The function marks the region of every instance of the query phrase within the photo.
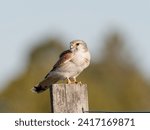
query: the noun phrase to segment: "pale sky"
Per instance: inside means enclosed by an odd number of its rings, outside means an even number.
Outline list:
[[[128,45],[130,48],[140,69],[145,75],[150,77],[150,11],[150,0],[0,0],[0,76],[0,87],[5,85],[9,83],[10,79],[14,79],[18,73],[24,70],[26,63],[26,59],[32,47],[35,46],[34,41],[45,36],[54,37],[61,36],[65,43],[65,46],[68,45],[70,40],[77,39],[81,39],[86,41],[93,55],[96,54],[97,48],[101,47],[103,43],[103,36],[114,26],[121,30],[127,37]]]

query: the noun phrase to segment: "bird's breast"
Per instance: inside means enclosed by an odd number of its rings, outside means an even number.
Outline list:
[[[86,68],[89,64],[90,62],[90,56],[89,52],[79,52],[75,54],[71,61],[76,65],[80,67]]]

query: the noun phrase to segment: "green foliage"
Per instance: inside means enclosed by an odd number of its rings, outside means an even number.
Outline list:
[[[98,62],[94,63],[91,63],[90,67],[83,72],[77,79],[81,81],[88,84],[89,102],[91,112],[92,111],[150,111],[150,106],[149,102],[150,98],[150,85],[146,82],[142,76],[138,71],[136,67],[132,62],[132,59],[128,57],[128,52],[124,53],[125,51],[124,46],[124,42],[121,37],[116,32],[109,37],[107,37],[106,43],[103,51],[103,55],[102,59],[98,59]],[[64,49],[60,41],[55,40],[49,40],[44,42],[34,49],[30,56],[30,60],[26,71],[16,79],[10,83],[0,96],[0,112],[49,112],[50,110],[49,92],[47,91],[41,94],[36,94],[31,92],[30,89],[42,79],[52,67],[52,66],[57,60],[59,55]]]

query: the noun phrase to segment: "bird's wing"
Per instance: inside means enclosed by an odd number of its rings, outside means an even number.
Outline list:
[[[65,51],[62,53],[61,54],[59,57],[59,59],[55,65],[54,66],[52,70],[46,75],[44,80],[39,83],[38,85],[33,88],[33,91],[39,93],[45,90],[52,84],[56,83],[59,79],[56,75],[56,77],[54,76],[50,76],[50,73],[64,64],[65,64],[73,58],[74,54],[69,50]]]
[[[52,71],[61,66],[65,64],[72,59],[74,55],[72,51],[68,50],[64,51],[64,52],[60,54],[59,59],[53,67]]]
[[[73,58],[73,54],[72,51],[68,50],[67,50],[63,52],[62,52],[59,57],[59,59],[53,67],[51,71],[45,76],[45,78],[46,80],[49,76],[50,72],[54,71],[58,68],[64,64],[65,64]]]
[[[68,50],[64,51],[64,52],[60,54],[59,59],[53,67],[53,69],[45,76],[44,80],[39,83],[38,85],[33,88],[33,91],[39,93],[45,90],[52,84],[56,83],[59,79],[56,75],[56,77],[54,76],[50,76],[50,74],[53,70],[54,71],[61,66],[65,64],[72,59],[74,54],[71,52],[73,51]]]
[[[59,59],[53,67],[51,71],[45,76],[45,79],[48,78],[50,72],[54,71],[61,66],[65,64],[72,59],[74,55],[72,51],[68,50],[67,50],[63,52],[62,52],[59,57]]]

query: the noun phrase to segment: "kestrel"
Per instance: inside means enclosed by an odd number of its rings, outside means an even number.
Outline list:
[[[32,90],[37,93],[43,92],[44,91],[50,87],[53,84],[59,81],[60,80],[67,80],[67,82],[68,84],[73,83],[78,83],[76,79],[76,78],[83,70],[89,66],[90,62],[90,53],[87,47],[87,45],[84,41],[80,40],[74,40],[70,42],[70,49],[65,51],[60,54],[59,59],[53,67],[51,71],[45,76],[44,80],[40,82],[37,86],[34,86]]]

